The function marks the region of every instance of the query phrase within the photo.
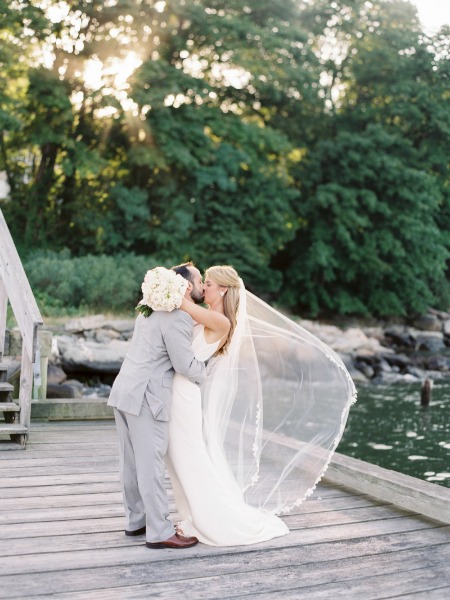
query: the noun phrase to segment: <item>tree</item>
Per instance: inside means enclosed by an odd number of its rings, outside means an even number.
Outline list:
[[[11,201],[1,204],[17,242],[25,253],[40,246],[56,250],[68,247],[73,255],[134,253],[154,257],[166,264],[192,258],[202,267],[212,263],[233,263],[256,293],[275,294],[281,287],[283,300],[291,305],[316,314],[328,312],[399,314],[418,309],[425,302],[446,302],[445,263],[449,248],[450,212],[447,152],[450,126],[448,108],[448,30],[430,39],[422,33],[414,8],[402,0],[346,0],[304,2],[300,0],[148,0],[49,2],[47,14],[27,0],[0,5],[5,24],[0,55],[7,77],[0,80],[0,170],[6,171],[11,187]]]
[[[290,304],[314,314],[372,314],[388,316],[424,311],[428,305],[437,305],[450,300],[449,287],[446,277],[446,261],[449,255],[444,236],[437,224],[439,213],[439,190],[434,177],[411,166],[415,162],[413,146],[399,136],[388,133],[380,125],[372,125],[362,133],[341,132],[333,140],[320,142],[304,164],[302,218],[304,224],[290,250],[294,256],[289,265],[291,288],[284,291],[282,298]]]
[[[25,106],[25,99],[28,82],[27,77],[28,66],[36,49],[50,33],[51,26],[42,9],[37,7],[31,2],[27,0],[18,0],[12,3],[0,0],[0,17],[2,25],[0,32],[0,170],[6,174],[7,181],[13,197],[20,196],[22,191],[22,180],[27,176],[29,167],[29,157],[21,144],[16,143],[17,138],[21,138],[28,116]],[[16,230],[14,220],[11,227]]]
[[[140,243],[140,249],[167,257],[180,253],[201,263],[231,262],[247,276],[249,282],[270,291],[278,288],[282,277],[270,269],[270,259],[293,235],[293,201],[298,195],[289,176],[288,157],[292,149],[286,134],[274,127],[282,111],[294,110],[295,84],[299,89],[311,76],[303,66],[303,52],[297,47],[299,38],[306,39],[297,24],[288,27],[283,18],[294,11],[295,3],[287,2],[283,7],[284,14],[274,16],[265,4],[249,2],[244,15],[240,3],[229,2],[225,13],[220,2],[168,2],[162,12],[156,37],[161,41],[156,52],[141,66],[132,81],[132,97],[144,118],[128,136],[135,142],[127,151],[128,186],[134,184],[147,192],[150,210],[150,235]],[[317,93],[313,91],[308,103],[317,110]],[[285,45],[292,46],[297,54],[285,54]],[[276,66],[262,69],[267,62],[281,65],[276,73]],[[274,43],[274,29],[280,32]],[[170,31],[162,25],[171,23]]]
[[[332,313],[394,315],[423,310],[430,304],[448,305],[449,297],[445,273],[449,247],[448,223],[448,161],[445,155],[449,137],[449,116],[446,107],[448,61],[443,56],[442,45],[423,37],[413,7],[398,1],[318,2],[304,11],[315,31],[318,51],[327,53],[323,61],[328,74],[327,108],[329,131],[310,147],[304,160],[298,164],[296,178],[300,185],[301,197],[297,212],[299,227],[295,240],[275,261],[275,266],[288,274],[283,290],[286,302],[315,314]],[[322,48],[325,36],[332,48]]]

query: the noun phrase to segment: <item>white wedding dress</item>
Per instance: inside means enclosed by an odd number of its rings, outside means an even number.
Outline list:
[[[245,503],[241,490],[233,478],[222,476],[211,459],[208,448],[203,436],[202,401],[200,388],[181,375],[175,374],[173,385],[171,416],[169,427],[169,446],[166,458],[166,462],[172,483],[176,504],[181,516],[180,526],[186,536],[195,536],[203,543],[215,546],[247,545],[264,541],[289,533],[289,529],[281,519],[268,511],[258,509]],[[217,349],[219,342],[211,344],[206,342],[203,325],[195,325],[193,347],[196,358],[203,361],[208,360]]]

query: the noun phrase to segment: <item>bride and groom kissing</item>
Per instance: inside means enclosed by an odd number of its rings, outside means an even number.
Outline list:
[[[166,289],[151,290],[161,308],[138,315],[129,350],[112,388],[108,405],[114,407],[119,446],[119,467],[125,514],[125,534],[130,536],[145,535],[148,548],[187,548],[200,542],[216,546],[246,545],[265,541],[289,533],[288,526],[274,513],[288,511],[310,494],[323,473],[342,434],[350,404],[356,399],[353,383],[340,358],[313,336],[248,292],[235,269],[226,265],[210,267],[205,273],[205,282],[193,263],[186,263],[164,271]],[[181,522],[175,526],[170,519],[167,493],[164,484],[166,467],[169,474]],[[279,403],[283,406],[280,424],[263,423],[263,402],[272,409]],[[288,423],[294,444],[280,452],[277,442],[283,423]],[[168,308],[164,301],[178,294],[178,300]],[[302,410],[309,418],[303,422]]]

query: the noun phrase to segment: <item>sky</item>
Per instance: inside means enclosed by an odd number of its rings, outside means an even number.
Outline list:
[[[409,0],[418,8],[419,17],[427,32],[428,33],[436,32],[442,25],[446,24],[450,25],[450,0]]]

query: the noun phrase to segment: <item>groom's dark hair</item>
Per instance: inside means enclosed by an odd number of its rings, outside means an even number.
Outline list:
[[[187,262],[171,268],[174,272],[180,275],[187,280],[193,284],[194,284],[194,280],[193,275],[189,268],[187,267],[193,267],[195,266],[193,262]]]

